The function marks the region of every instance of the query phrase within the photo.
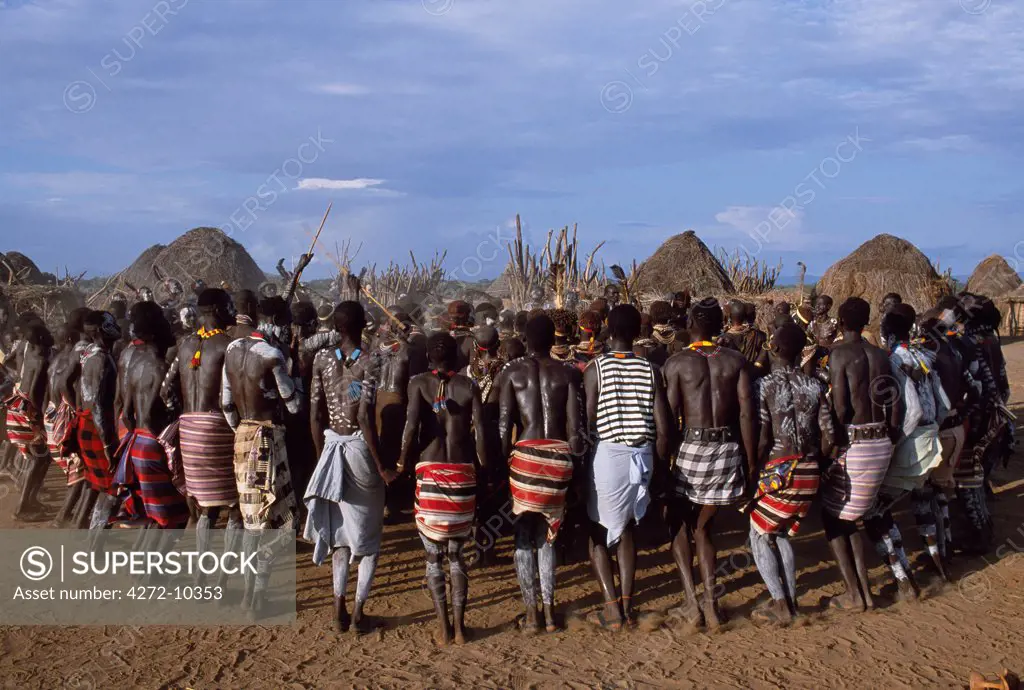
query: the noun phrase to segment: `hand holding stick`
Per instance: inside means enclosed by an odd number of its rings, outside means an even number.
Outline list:
[[[301,274],[304,269],[311,261],[313,257],[313,250],[323,229],[334,202],[330,202],[326,210],[318,230],[315,235],[307,253],[301,257],[292,277],[292,280],[285,298],[286,305],[290,305],[293,298],[298,287]]]

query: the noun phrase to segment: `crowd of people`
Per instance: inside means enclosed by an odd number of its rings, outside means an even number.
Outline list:
[[[919,592],[893,508],[907,500],[932,568],[943,579],[954,551],[951,501],[963,517],[957,551],[987,550],[993,541],[987,477],[1013,446],[1009,387],[998,334],[1001,315],[991,299],[963,292],[920,314],[893,293],[880,306],[879,332],[868,332],[872,306],[854,296],[836,310],[825,294],[806,304],[773,303],[767,329],[760,329],[754,304],[677,294],[639,310],[613,286],[581,312],[544,305],[522,313],[456,300],[428,323],[404,304],[370,311],[357,300],[322,306],[218,288],[199,290],[189,318],[175,318],[147,292],[130,306],[122,298],[107,311],[76,309],[53,335],[37,314],[18,314],[0,352],[6,430],[0,472],[20,487],[16,518],[100,531],[122,522],[139,526],[154,549],[176,528],[195,528],[201,550],[209,546],[212,527],[225,525],[227,548],[259,553],[257,574],[246,579],[242,605],[258,616],[264,606],[270,566],[290,534],[310,542],[316,565],[330,560],[337,626],[364,630],[385,523],[400,520],[411,503],[443,643],[464,643],[469,567],[466,548],[476,544],[484,563],[492,553],[474,535],[509,499],[514,510],[514,562],[525,608],[518,625],[530,632],[558,629],[555,600],[559,544],[584,532],[603,603],[590,620],[611,631],[635,624],[636,529],[646,515],[663,506],[683,593],[676,613],[695,625],[715,628],[722,622],[716,578],[715,517],[724,506],[739,507],[749,516],[749,546],[770,597],[752,615],[783,624],[799,614],[794,553],[790,540],[820,494],[823,527],[846,591],[829,601],[832,608],[859,612],[875,605],[867,574],[869,544],[888,565],[901,597]],[[37,499],[51,463],[66,477],[67,496],[56,513]],[[349,607],[349,573],[358,560],[354,596]]]

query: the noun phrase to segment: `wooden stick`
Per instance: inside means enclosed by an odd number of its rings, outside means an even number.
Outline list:
[[[289,306],[297,290],[303,268],[293,273],[292,282],[285,297],[285,303]],[[334,202],[330,201],[319,227],[314,237],[307,254],[312,257],[314,248],[323,229]]]
[[[86,299],[86,305],[91,304],[99,295],[103,293],[110,284],[114,280],[121,277],[123,272],[119,272],[111,276],[101,288]]]

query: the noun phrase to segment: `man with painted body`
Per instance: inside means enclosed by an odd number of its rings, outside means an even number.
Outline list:
[[[242,550],[248,553],[259,551],[256,576],[246,575],[242,606],[257,618],[263,609],[272,561],[293,536],[297,507],[295,494],[292,485],[285,441],[284,410],[291,414],[297,413],[301,403],[288,370],[286,354],[289,341],[290,313],[282,297],[270,297],[261,302],[259,324],[248,336],[231,342],[225,351],[220,407],[235,433],[233,465],[244,529]],[[278,530],[274,537],[263,533],[271,529]]]
[[[433,599],[439,624],[438,643],[446,646],[453,638],[457,645],[466,642],[465,614],[468,592],[468,577],[463,550],[472,537],[478,480],[477,466],[486,471],[488,461],[480,392],[472,380],[455,369],[458,350],[454,337],[444,333],[435,333],[428,339],[427,350],[432,370],[412,377],[409,386],[407,418],[402,445],[402,454],[396,470],[400,475],[405,471],[408,458],[418,449],[420,458],[415,467],[416,485],[415,521],[425,550],[427,583]],[[446,556],[449,563],[452,598],[452,616],[449,620],[443,560]]]
[[[36,499],[51,461],[46,441],[43,413],[45,409],[48,370],[53,339],[43,322],[26,322],[22,327],[24,346],[19,355],[17,381],[11,396],[6,402],[8,439],[18,447],[27,462],[21,492],[14,516],[16,520],[38,519],[46,508]]]
[[[81,504],[87,488],[81,459],[74,442],[75,392],[72,378],[79,369],[77,346],[81,331],[84,327],[82,309],[71,313],[69,320],[60,330],[57,340],[58,350],[51,359],[47,393],[47,403],[44,421],[47,433],[47,444],[52,457],[66,477],[67,492],[63,503],[51,525],[56,528],[78,524],[75,515],[76,509],[81,509]]]
[[[204,290],[198,296],[199,331],[183,339],[177,356],[170,365],[161,392],[168,407],[181,408],[179,423],[179,441],[185,482],[188,494],[197,504],[199,515],[196,525],[198,551],[207,551],[211,532],[223,511],[227,512],[225,551],[235,550],[242,528],[238,491],[234,474],[234,432],[227,420],[221,406],[225,353],[233,338],[227,333],[234,314],[230,296],[223,290],[214,288]]]
[[[510,485],[516,524],[515,565],[526,609],[523,629],[532,632],[539,630],[536,582],[539,577],[545,625],[548,632],[555,631],[554,598],[556,559],[554,545],[564,518],[566,498],[576,463],[581,463],[582,377],[578,370],[552,358],[549,353],[555,337],[555,324],[545,315],[533,317],[527,325],[528,355],[511,363],[501,377],[499,429],[502,457],[509,458]]]
[[[117,369],[111,353],[112,346],[122,335],[113,316],[108,312],[92,311],[85,318],[84,337],[88,344],[81,350],[79,358],[81,374],[76,383],[77,444],[84,466],[85,475],[89,485],[89,500],[93,507],[89,528],[102,529],[106,527],[117,506],[117,500],[113,490],[112,478],[115,454],[118,444],[115,408],[117,381]]]
[[[170,327],[158,306],[153,303],[141,303],[133,308],[130,319],[133,335],[133,355],[119,375],[119,386],[124,391],[122,416],[125,432],[118,449],[117,466],[112,483],[118,488],[123,510],[132,519],[145,519],[154,536],[145,540],[144,544],[165,547],[170,544],[171,534],[165,534],[166,539],[158,539],[157,530],[184,529],[189,519],[188,506],[179,488],[180,476],[176,480],[159,436],[172,420],[172,414],[159,395],[167,374],[166,351],[170,343]]]
[[[359,633],[370,630],[363,608],[369,597],[381,545],[385,504],[385,485],[394,480],[396,473],[383,465],[376,426],[375,397],[380,378],[380,360],[362,351],[362,334],[365,324],[365,313],[359,302],[347,301],[336,307],[333,319],[337,345],[320,349],[314,357],[310,409],[311,430],[319,459],[304,496],[308,512],[304,538],[314,543],[313,562],[320,566],[331,552],[336,627],[344,633],[353,624]],[[357,559],[359,563],[353,614],[349,615],[346,600],[350,564]]]

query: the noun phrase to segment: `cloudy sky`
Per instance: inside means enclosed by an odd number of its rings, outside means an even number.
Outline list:
[[[604,239],[606,262],[645,258],[666,237],[693,227],[710,246],[746,249],[768,260],[805,261],[813,275],[878,232],[901,235],[959,274],[990,253],[1012,254],[1024,235],[1024,7],[1015,0],[650,0],[635,2],[591,0],[0,0],[0,250],[24,250],[46,270],[65,265],[96,275],[120,270],[144,248],[202,224],[229,228],[264,267],[302,252],[328,201],[335,203],[324,236],[362,246],[356,263],[404,260],[410,249],[422,258],[447,247],[447,266],[469,277],[500,273],[511,218],[521,213],[528,236],[540,241],[548,228],[577,223],[585,247]]]

